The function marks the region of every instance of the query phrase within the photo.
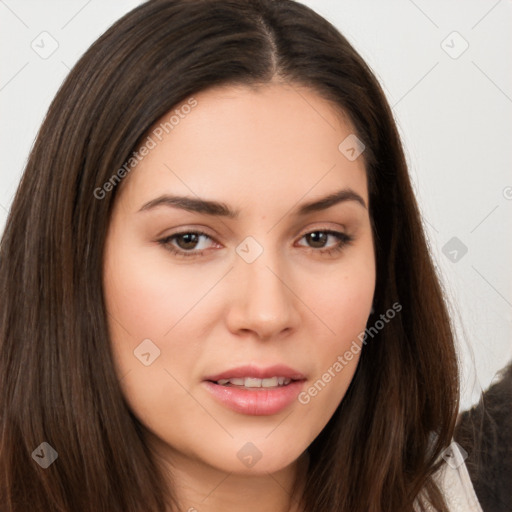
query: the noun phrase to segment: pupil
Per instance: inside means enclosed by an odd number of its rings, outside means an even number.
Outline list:
[[[186,233],[188,234],[179,235],[177,239],[177,242],[181,249],[192,249],[197,245],[198,241],[198,235],[193,233]]]
[[[323,247],[325,244],[327,240],[327,234],[322,232],[313,232],[308,235],[310,244],[314,247]]]

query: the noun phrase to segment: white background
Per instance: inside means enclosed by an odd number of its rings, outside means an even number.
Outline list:
[[[382,1],[312,0],[303,2],[331,21],[349,40],[367,61],[383,85],[402,134],[413,182],[422,211],[433,255],[440,270],[457,328],[463,371],[462,408],[476,401],[481,389],[488,387],[496,373],[512,359],[512,264],[512,67],[512,2],[508,0],[451,1],[401,0]],[[0,0],[0,228],[1,232],[31,146],[51,100],[72,66],[93,41],[117,19],[141,2],[136,0]],[[59,47],[47,58],[43,58],[31,47],[39,45],[40,52],[51,50],[53,44]],[[446,245],[455,236],[457,246]],[[468,249],[462,256],[461,243]]]

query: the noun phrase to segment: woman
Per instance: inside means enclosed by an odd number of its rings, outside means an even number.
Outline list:
[[[2,510],[117,511],[237,510],[300,511],[346,511],[453,510],[446,482],[476,510],[480,510],[463,464],[446,465],[458,408],[458,371],[451,324],[428,250],[397,131],[383,92],[366,64],[338,31],[313,11],[294,1],[153,0],[141,5],[112,26],[81,58],[56,96],[38,136],[10,212],[1,246],[1,408],[2,412],[1,473]]]

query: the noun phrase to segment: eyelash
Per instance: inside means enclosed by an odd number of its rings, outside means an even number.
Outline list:
[[[322,255],[330,256],[340,252],[354,241],[353,237],[345,233],[327,229],[318,229],[306,233],[302,235],[301,239],[313,233],[321,233],[334,236],[339,240],[335,247],[333,247],[326,249],[318,249],[311,247],[308,248],[316,253],[320,253]],[[214,241],[212,237],[201,230],[193,231],[192,230],[175,233],[158,241],[165,249],[169,251],[174,255],[180,257],[185,257],[203,256],[206,251],[205,249],[198,251],[186,251],[178,249],[171,244],[171,240],[175,239],[176,237],[188,234],[192,234],[200,236],[204,236]]]

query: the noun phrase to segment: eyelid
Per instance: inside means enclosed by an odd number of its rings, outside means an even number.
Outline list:
[[[315,229],[306,231],[302,235],[298,237],[298,241],[313,233],[324,233],[331,236],[338,236],[349,237],[349,235],[343,231],[331,229],[319,228],[321,229]]]
[[[310,233],[319,231],[324,232],[333,232],[347,234],[347,230],[345,225],[336,224],[337,226],[321,224],[318,225],[309,226],[305,229],[300,230],[296,236],[297,238],[301,238],[306,235]]]
[[[194,234],[200,236],[198,237],[204,236],[211,240],[213,244],[222,245],[216,238],[209,233],[205,231],[201,228],[195,228],[191,229],[185,229],[171,233],[171,234],[164,236],[157,240],[157,242],[162,243],[166,241],[170,241],[172,239],[181,235],[190,234]],[[194,251],[183,251],[192,253]]]
[[[215,236],[213,230],[205,225],[199,224],[192,224],[190,225],[184,225],[176,227],[170,229],[168,228],[160,232],[156,237],[157,239],[166,238],[182,234],[191,233],[200,233],[205,235],[215,240]],[[165,234],[169,232],[171,234]]]

